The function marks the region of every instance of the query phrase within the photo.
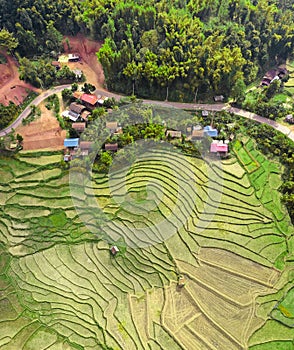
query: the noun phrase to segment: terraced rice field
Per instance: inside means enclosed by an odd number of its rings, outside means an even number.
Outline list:
[[[294,62],[292,61],[288,61],[286,67],[289,73],[289,79],[286,83],[285,81],[285,86],[286,90],[290,92],[293,96],[294,90]]]
[[[110,177],[92,173],[92,188],[104,216],[103,220],[97,215],[88,187],[79,187],[78,196],[73,202],[69,184],[69,174],[59,168],[60,154],[23,153],[16,159],[0,159],[0,267],[0,311],[0,349],[7,350],[139,349],[150,350],[247,349],[251,345],[253,350],[278,349],[291,349],[294,329],[289,323],[277,321],[277,312],[288,319],[292,313],[290,285],[293,281],[293,228],[277,191],[281,182],[278,164],[271,163],[255,150],[251,141],[246,144],[246,152],[260,164],[252,172],[242,160],[245,154],[223,161],[205,161],[162,149],[149,150],[148,156],[140,155],[130,168],[112,172]],[[114,258],[108,250],[114,242],[121,250]],[[177,283],[180,274],[185,280],[185,287],[179,287]]]

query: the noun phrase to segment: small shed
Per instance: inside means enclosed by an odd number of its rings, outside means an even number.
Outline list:
[[[289,123],[290,124],[294,124],[294,118],[292,114],[288,114],[288,116],[287,114],[284,120],[284,121]]]
[[[186,280],[184,276],[179,276],[178,283],[178,287],[183,288],[185,286],[186,282]]]
[[[108,151],[112,151],[114,152],[118,150],[118,143],[112,143],[114,144],[110,143],[106,143],[108,144],[105,144],[105,150]]]
[[[81,99],[81,98],[84,93],[80,91],[77,91],[73,92],[73,97],[77,99]]]
[[[68,113],[68,117],[71,121],[75,122],[79,119],[80,115],[80,114],[73,111],[69,111]]]
[[[53,67],[54,66],[56,70],[60,70],[61,66],[60,62],[56,61],[52,61],[51,63]]]
[[[65,156],[64,154],[64,160],[65,162],[69,162],[71,159],[71,155],[70,154],[66,154]]]
[[[80,117],[85,121],[88,121],[88,119],[91,114],[91,112],[86,110],[85,110],[81,113]]]
[[[181,131],[169,130],[166,131],[166,136],[170,136],[172,138],[181,138],[182,134]]]
[[[9,148],[12,149],[16,149],[18,144],[16,142],[12,142],[12,144],[11,142]]]
[[[63,111],[61,115],[63,116],[61,117],[69,118],[71,121],[76,122],[78,119],[80,115],[80,114],[77,113],[73,111],[69,110],[64,110],[66,111]]]
[[[73,72],[75,75],[76,79],[81,79],[82,78],[83,72],[82,71],[78,69],[74,69]]]
[[[216,95],[218,96],[214,96],[214,101],[217,102],[223,102],[224,100],[224,96],[222,95]]]
[[[111,251],[112,255],[116,255],[119,251],[119,248],[115,245],[110,248],[110,253]]]

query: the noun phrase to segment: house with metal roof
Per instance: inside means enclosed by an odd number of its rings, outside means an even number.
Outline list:
[[[114,144],[110,143],[106,143],[105,146],[105,150],[108,151],[117,151],[118,149],[118,143],[112,143]]]
[[[72,123],[72,128],[78,132],[82,132],[84,131],[86,127],[86,123],[84,122],[79,122],[77,123]]]
[[[94,109],[97,105],[98,100],[97,96],[92,94],[88,94],[84,93],[80,98],[82,102],[86,107],[90,109]]]
[[[81,104],[75,103],[77,102],[72,102],[69,107],[70,110],[78,114],[80,114],[84,111],[82,110],[85,110],[85,106]]]
[[[204,136],[215,137],[219,136],[218,135],[218,130],[213,128],[209,125],[207,126],[205,126],[203,130],[204,134]]]
[[[68,139],[64,139],[64,147],[70,148],[74,148],[79,146],[79,138],[70,138]]]
[[[214,140],[211,144],[210,148],[210,152],[213,153],[218,153],[220,155],[227,155],[229,149],[228,146],[228,141],[226,142],[221,141],[217,140]]]

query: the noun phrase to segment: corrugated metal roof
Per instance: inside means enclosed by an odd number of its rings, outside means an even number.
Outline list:
[[[94,106],[97,103],[98,99],[96,95],[88,94],[83,94],[81,97],[81,101],[88,103]]]
[[[79,138],[72,138],[70,139],[64,139],[64,146],[67,147],[77,147],[79,144]]]

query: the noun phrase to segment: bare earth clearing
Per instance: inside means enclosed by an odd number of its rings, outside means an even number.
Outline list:
[[[102,67],[100,63],[98,62],[96,54],[101,47],[102,43],[90,40],[81,35],[77,35],[76,37],[65,37],[69,40],[70,46],[69,48],[65,40],[64,41],[64,47],[65,53],[77,53],[81,58],[81,62],[71,62],[67,64],[70,69],[81,69],[87,78],[87,82],[92,84],[99,88],[103,87],[104,81],[104,76]]]
[[[5,104],[3,105],[8,105],[10,100],[17,105],[21,104],[28,94],[29,91],[32,90],[40,93],[40,90],[25,82],[19,79],[18,69],[17,66],[17,62],[10,56],[1,52],[1,55],[5,56],[7,63],[5,64],[0,64],[0,103]]]
[[[22,125],[16,129],[17,133],[21,134],[23,138],[23,150],[33,150],[40,149],[49,148],[53,150],[63,149],[63,141],[66,136],[66,131],[61,129],[57,120],[53,115],[54,112],[47,110],[43,101],[39,106],[41,110],[41,117],[37,118],[36,120],[25,126]]]

